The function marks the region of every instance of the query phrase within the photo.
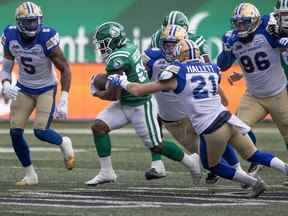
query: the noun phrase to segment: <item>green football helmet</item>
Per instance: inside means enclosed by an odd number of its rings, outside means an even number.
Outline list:
[[[274,9],[274,15],[277,21],[277,23],[279,26],[279,31],[283,33],[288,34],[288,1],[286,0],[278,0]]]
[[[164,17],[164,19],[162,23],[162,27],[166,27],[168,25],[178,25],[182,27],[187,31],[188,31],[189,26],[189,22],[187,17],[186,16],[183,12],[178,11],[174,10],[176,11],[171,11],[168,15]]]
[[[125,45],[127,41],[126,33],[123,26],[120,24],[116,22],[106,22],[96,28],[96,31],[93,38],[93,45],[94,43],[96,49],[99,50],[101,54],[103,59],[105,59],[115,50]]]

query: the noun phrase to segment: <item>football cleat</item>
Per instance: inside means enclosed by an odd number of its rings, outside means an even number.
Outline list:
[[[153,167],[151,168],[145,172],[145,176],[146,180],[150,180],[163,178],[166,177],[166,171],[164,170],[155,170],[157,169]]]
[[[35,174],[30,176],[26,176],[21,180],[16,182],[16,186],[26,186],[37,185],[38,183],[38,177],[36,173]]]
[[[63,137],[62,140],[63,138],[62,144],[60,146],[61,151],[63,154],[64,158],[64,162],[66,169],[71,170],[75,167],[75,156],[74,151],[72,145],[72,143],[69,137]]]
[[[116,174],[115,174],[114,170],[110,171],[111,172],[103,171],[100,170],[99,174],[95,176],[95,177],[90,180],[85,182],[86,185],[91,186],[97,186],[99,184],[111,183],[116,182],[117,178]]]
[[[252,187],[252,191],[249,195],[250,198],[256,198],[266,191],[268,189],[268,185],[260,178],[258,178],[258,180],[256,184]]]
[[[217,184],[220,180],[221,179],[220,177],[216,175],[211,172],[210,171],[207,175],[206,180],[205,178],[205,183],[209,185]]]
[[[263,167],[262,165],[251,163],[248,169],[248,174],[253,177],[258,178],[259,178],[258,173]],[[240,184],[241,188],[244,189],[248,189],[250,186],[246,184]]]

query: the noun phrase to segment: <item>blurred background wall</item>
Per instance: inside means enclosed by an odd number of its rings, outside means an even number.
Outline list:
[[[35,0],[34,2],[40,5],[43,11],[44,17],[44,24],[54,26],[61,36],[61,47],[65,54],[66,58],[70,61],[73,73],[73,80],[69,106],[71,119],[92,119],[107,103],[91,97],[89,94],[89,77],[94,73],[104,72],[104,66],[100,64],[100,60],[92,45],[92,37],[96,26],[106,21],[117,21],[124,25],[130,39],[138,45],[142,51],[148,46],[151,34],[161,26],[162,18],[172,10],[179,10],[185,13],[188,17],[190,21],[190,31],[205,36],[209,49],[210,56],[214,61],[221,50],[221,37],[225,31],[230,30],[230,18],[234,7],[244,1],[236,0],[126,0]],[[2,32],[6,25],[15,23],[15,9],[23,1],[11,0],[0,0],[0,28]],[[231,88],[223,78],[223,86],[231,100],[229,107],[233,112],[238,103],[239,97],[245,89],[243,80]],[[249,2],[255,4],[262,14],[268,14],[273,10],[276,0],[250,0]],[[9,107],[3,103],[0,98],[0,118],[7,118],[9,111]],[[0,63],[3,55],[2,47],[0,47]],[[239,70],[237,66],[231,70]]]

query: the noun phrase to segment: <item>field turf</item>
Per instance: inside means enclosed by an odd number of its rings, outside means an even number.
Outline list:
[[[67,216],[117,216],[136,216],[140,215],[155,216],[196,215],[201,216],[263,216],[270,215],[277,216],[288,215],[288,187],[281,186],[286,177],[268,168],[261,171],[261,176],[270,186],[269,190],[259,198],[255,199],[246,198],[249,190],[242,190],[238,184],[223,180],[215,186],[208,186],[204,184],[199,187],[193,187],[189,172],[179,164],[163,158],[168,173],[167,177],[159,180],[148,181],[144,179],[144,172],[150,165],[150,154],[129,127],[112,134],[112,155],[114,168],[118,176],[117,182],[113,184],[100,185],[96,187],[88,187],[83,183],[97,174],[99,167],[91,134],[89,130],[89,123],[61,123],[55,124],[55,128],[62,130],[73,140],[77,158],[77,167],[72,171],[65,171],[62,156],[57,147],[41,142],[34,138],[28,129],[26,136],[30,144],[33,162],[39,177],[39,185],[23,188],[15,187],[15,181],[23,178],[23,172],[10,145],[9,133],[7,123],[0,123],[0,211],[0,216]],[[288,155],[284,144],[279,133],[272,124],[262,124],[256,129],[257,141],[259,148],[271,151],[279,156],[282,160],[288,161]],[[242,162],[243,166],[247,168],[248,163]]]

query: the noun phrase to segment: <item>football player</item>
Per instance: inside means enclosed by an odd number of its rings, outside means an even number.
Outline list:
[[[267,31],[269,18],[265,16],[261,17],[259,11],[254,5],[247,3],[243,3],[235,8],[231,21],[233,29],[224,35],[223,42],[224,49],[218,57],[218,64],[222,70],[227,70],[237,59],[239,63],[246,80],[247,88],[246,92],[241,98],[239,107],[237,111],[237,116],[247,124],[252,127],[259,121],[265,118],[266,114],[270,114],[273,120],[279,129],[282,136],[286,144],[288,143],[288,98],[286,89],[287,83],[281,64],[280,52],[278,48],[286,48],[285,39],[283,40]]]
[[[187,17],[183,12],[175,10],[169,12],[169,14],[164,17],[161,28],[159,29],[152,35],[150,47],[153,48],[160,48],[161,46],[161,31],[168,25],[177,25],[182,27],[186,30],[188,38],[195,43],[196,43],[200,50],[201,57],[206,63],[210,63],[210,59],[208,53],[208,49],[205,38],[201,35],[197,35],[190,32],[189,31],[189,21]],[[206,180],[206,183],[211,184],[216,183],[220,179],[219,178],[211,173],[208,173]],[[228,100],[222,89],[223,88],[219,88],[219,94],[221,95],[221,99],[222,103],[226,106],[228,105]],[[229,146],[227,149],[227,156],[231,156],[234,155],[232,154],[228,153],[233,151],[233,149]],[[235,159],[235,157],[233,158],[231,157],[231,161]],[[189,139],[189,137],[186,138]],[[161,126],[161,121],[160,124]]]
[[[191,154],[198,153],[199,138],[192,126],[182,107],[178,97],[173,92],[167,91],[162,91],[154,94],[157,101],[159,110],[158,117],[160,121],[168,130],[177,141]],[[162,29],[160,36],[160,48],[150,48],[144,51],[142,58],[150,79],[154,81],[157,80],[159,75],[169,62],[173,62],[175,60],[173,51],[177,43],[182,39],[188,38],[186,30],[179,25],[168,25]],[[235,153],[232,147],[229,144],[223,156],[229,164],[234,166],[238,169],[242,169]],[[205,183],[216,183],[219,178],[211,173],[209,173]],[[204,52],[200,50],[200,56]]]
[[[58,133],[50,128],[55,108],[56,80],[54,66],[61,72],[61,83],[62,91],[60,101],[56,110],[56,116],[63,119],[67,117],[68,96],[71,80],[71,73],[67,62],[64,57],[62,52],[59,47],[59,35],[53,28],[42,24],[42,12],[40,7],[34,3],[30,2],[24,2],[16,8],[16,25],[10,25],[6,27],[2,36],[2,44],[4,48],[4,55],[3,66],[1,74],[3,87],[2,92],[3,96],[7,99],[12,99],[10,117],[10,134],[14,150],[25,171],[25,177],[15,184],[19,186],[38,184],[38,178],[36,173],[32,164],[28,145],[23,135],[25,126],[29,117],[35,108],[34,135],[41,140],[59,146],[63,154],[66,168],[69,170],[73,169],[75,165],[75,157],[71,141],[68,137],[63,137]],[[11,82],[11,73],[15,60],[19,66],[19,77],[15,86]]]
[[[157,106],[151,95],[147,94],[140,96],[135,96],[126,91],[124,91],[120,88],[115,88],[109,85],[107,90],[102,90],[94,89],[93,95],[102,99],[116,101],[99,113],[92,127],[93,136],[100,163],[100,172],[93,178],[85,183],[88,185],[96,185],[109,182],[114,182],[117,178],[112,166],[111,153],[111,145],[109,132],[122,127],[131,122],[137,134],[142,140],[148,149],[153,153],[164,155],[171,159],[182,163],[189,168],[191,172],[200,174],[200,167],[196,167],[194,160],[194,155],[190,156],[186,155],[173,141],[162,141],[160,130],[157,120]],[[124,28],[121,24],[114,22],[107,22],[97,27],[94,37],[94,43],[101,53],[106,65],[106,70],[107,74],[120,74],[125,71],[130,81],[140,83],[145,83],[149,81],[146,70],[145,70],[138,47],[127,38]],[[151,168],[163,175],[163,165],[161,160],[152,160]]]
[[[138,96],[149,93],[172,90],[180,98],[185,112],[189,117],[196,132],[201,138],[200,154],[203,166],[221,177],[252,186],[251,197],[257,197],[267,189],[267,187],[263,180],[254,177],[249,175],[243,171],[239,171],[220,159],[229,141],[243,158],[249,161],[261,164],[275,169],[288,176],[288,165],[270,153],[263,152],[258,150],[249,137],[247,133],[250,131],[250,127],[228,111],[226,107],[222,105],[218,91],[219,80],[220,78],[218,65],[213,64],[202,63],[200,59],[199,50],[195,44],[188,40],[181,40],[177,45],[175,49],[175,56],[179,61],[167,66],[165,70],[159,75],[159,80],[150,83],[144,84],[135,83],[128,81],[125,73],[121,75],[112,75],[108,77],[112,85],[119,86],[131,93]]]

